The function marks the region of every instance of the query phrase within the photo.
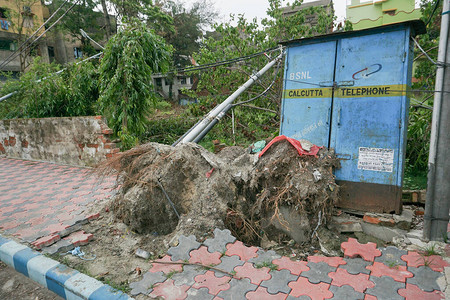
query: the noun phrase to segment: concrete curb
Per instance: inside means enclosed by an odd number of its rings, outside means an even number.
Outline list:
[[[112,300],[128,300],[132,298],[120,291],[114,289],[108,285],[104,284],[97,280],[68,267],[33,250],[26,246],[5,238],[0,235],[0,260],[21,273],[57,294],[65,299],[76,300],[101,300],[105,299]]]

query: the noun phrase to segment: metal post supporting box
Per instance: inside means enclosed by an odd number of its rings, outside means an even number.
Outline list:
[[[322,36],[291,41],[284,43],[287,47],[282,105],[281,134],[297,139],[306,139],[317,145],[334,148],[341,161],[341,168],[335,172],[337,182],[341,187],[341,200],[337,205],[341,207],[374,212],[400,212],[409,102],[407,91],[411,83],[412,71],[413,45],[410,38],[424,31],[423,23],[418,20],[359,31],[343,32]]]

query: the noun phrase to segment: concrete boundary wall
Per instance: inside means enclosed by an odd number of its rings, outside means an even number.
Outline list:
[[[0,154],[12,158],[35,160],[79,166],[94,166],[104,159],[112,156],[120,150],[109,140],[113,133],[101,116],[93,116],[91,117],[75,117],[28,119],[20,119],[0,120]]]

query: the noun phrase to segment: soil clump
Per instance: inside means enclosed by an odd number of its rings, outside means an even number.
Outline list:
[[[321,149],[316,156],[299,155],[296,149],[287,141],[279,141],[274,144],[259,158],[257,154],[249,154],[245,149],[238,147],[227,147],[217,154],[211,153],[197,144],[189,143],[175,147],[154,143],[146,144],[125,152],[110,160],[98,169],[102,174],[115,173],[120,180],[121,188],[112,205],[114,216],[136,233],[172,236],[171,240],[176,241],[179,235],[194,235],[200,239],[206,236],[215,228],[228,228],[240,241],[259,246],[263,239],[278,241],[294,239],[298,243],[310,243],[319,227],[330,220],[334,204],[338,196],[338,187],[334,181],[333,168],[339,167],[339,161],[335,156],[333,150]]]

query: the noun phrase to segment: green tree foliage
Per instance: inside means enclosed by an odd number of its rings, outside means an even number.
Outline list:
[[[80,29],[85,30],[93,40],[102,41],[106,35],[106,32],[103,25],[104,21],[104,17],[102,13],[94,10],[99,4],[99,1],[93,0],[84,0],[78,2],[72,9],[72,10],[63,17],[56,27],[56,30],[52,30],[51,34],[55,34],[58,31],[68,35],[74,41],[81,41],[81,49],[87,56],[95,54],[95,50],[92,45],[90,40],[86,38],[81,34]],[[65,0],[53,0],[49,7],[50,13],[53,13]],[[52,19],[54,21],[58,19],[73,3],[68,3]]]
[[[137,143],[137,137],[145,131],[145,126],[151,105],[158,99],[153,90],[151,75],[158,72],[166,72],[169,67],[172,48],[165,44],[164,40],[141,23],[135,23],[130,24],[108,41],[100,67],[100,89],[99,108],[108,121],[108,125],[121,137],[124,147],[129,147]]]
[[[326,13],[324,8],[320,7],[303,9],[288,17],[283,16],[282,3],[278,0],[269,0],[270,7],[267,12],[268,18],[262,20],[262,26],[259,25],[256,19],[248,21],[241,15],[232,17],[232,22],[237,21],[237,26],[233,26],[229,23],[225,23],[215,26],[216,34],[206,40],[198,53],[193,57],[201,65],[249,55],[275,47],[279,41],[311,36],[315,34],[325,34],[332,27],[334,16]],[[219,139],[227,143],[246,144],[253,141],[277,135],[279,126],[279,106],[281,98],[281,86],[282,71],[278,72],[274,69],[269,72],[240,97],[238,101],[245,101],[259,94],[266,89],[276,76],[274,85],[266,95],[250,103],[266,110],[266,111],[239,106],[234,109],[235,121],[235,135],[232,131],[232,126],[230,118],[217,125],[205,139],[204,145],[209,146],[212,139]],[[250,75],[263,67],[268,61],[266,56],[262,55],[242,62],[213,68],[195,73],[195,77],[200,78],[196,90],[189,93],[191,97],[199,99],[200,105],[192,107],[193,114],[203,115],[215,105],[221,102],[248,79]],[[311,26],[305,23],[306,17],[314,13],[318,15],[318,26]],[[294,8],[299,6],[302,1],[296,1],[290,6]],[[279,54],[277,50],[267,54],[273,57]]]
[[[95,114],[95,105],[98,98],[98,77],[97,66],[91,62],[87,62],[77,65],[70,65],[58,75],[53,74],[61,69],[59,65],[42,63],[40,58],[36,58],[31,66],[29,71],[21,76],[19,80],[10,80],[2,88],[2,95],[17,91],[14,96],[0,103],[0,118],[4,119],[15,118],[32,118],[55,117],[80,116],[87,116]]]
[[[173,60],[174,65],[178,68],[183,67],[190,64],[189,57],[195,52],[199,50],[204,30],[206,26],[214,24],[219,14],[214,10],[213,5],[209,0],[199,0],[191,4],[190,8],[186,8],[185,4],[178,1],[166,1],[163,8],[173,19],[174,30],[165,31],[162,34],[168,43],[174,47]]]
[[[427,170],[430,137],[431,133],[431,126],[432,110],[427,108],[431,108],[433,104],[433,92],[416,92],[411,98],[410,117],[408,131],[407,151],[406,155],[408,162],[407,175],[425,174]],[[442,0],[436,10],[434,9],[437,0],[423,0],[421,4],[422,15],[422,19],[427,25],[427,33],[417,36],[416,39],[421,46],[434,61],[437,61],[442,5]],[[414,77],[419,80],[413,84],[413,89],[418,90],[433,91],[435,84],[436,66],[416,47],[415,51],[414,68]]]

